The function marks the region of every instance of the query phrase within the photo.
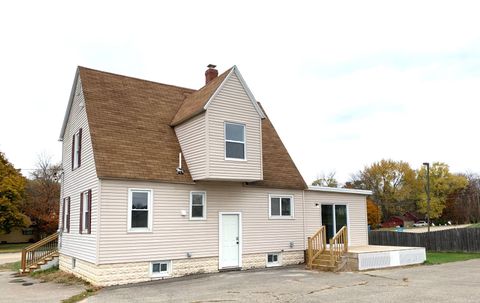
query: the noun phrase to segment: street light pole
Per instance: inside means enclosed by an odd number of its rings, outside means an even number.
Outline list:
[[[427,222],[428,228],[427,233],[428,243],[427,245],[429,248],[430,244],[430,170],[429,172],[430,164],[427,162],[426,162],[422,164],[425,165],[427,169],[427,176],[426,174],[427,182],[426,186],[427,202]]]

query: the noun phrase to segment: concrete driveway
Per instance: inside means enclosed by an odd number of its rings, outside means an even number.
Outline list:
[[[40,280],[31,278],[27,276],[20,276],[16,273],[4,271],[5,272],[0,271],[0,302],[11,303],[15,302],[30,303],[57,303],[61,301],[84,291],[84,287],[79,285],[69,285],[47,282],[43,284]]]
[[[417,302],[479,302],[480,276],[480,259],[430,266],[420,266],[356,273],[333,273],[310,271],[305,270],[301,267],[294,267],[254,271],[223,273],[152,282],[128,286],[104,288],[98,294],[83,301],[88,303],[97,302],[190,302],[194,303],[207,302]]]

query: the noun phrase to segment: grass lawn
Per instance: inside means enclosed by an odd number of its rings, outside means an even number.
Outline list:
[[[0,264],[0,271],[13,271],[18,272],[21,266],[20,261],[12,263],[10,263]]]
[[[22,251],[23,248],[32,244],[33,243],[20,243],[18,244],[0,244],[0,253],[5,253],[18,252]]]
[[[475,223],[477,224],[473,224],[469,226],[467,227],[469,228],[480,228],[480,223]]]
[[[473,259],[480,258],[480,253],[464,253],[444,252],[427,252],[427,258],[425,262],[425,264],[429,264],[430,265],[435,264],[439,264],[451,262],[462,261]]]

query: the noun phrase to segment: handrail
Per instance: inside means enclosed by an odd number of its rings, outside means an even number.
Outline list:
[[[33,244],[22,249],[21,266],[22,272],[25,272],[30,266],[35,265],[39,262],[45,259],[58,252],[58,232],[57,232]]]
[[[348,237],[347,228],[348,227],[344,226],[335,234],[335,236],[329,240],[330,256],[330,266],[334,266],[336,262],[342,255],[348,251]]]
[[[325,226],[322,226],[312,237],[308,237],[308,241],[307,256],[308,257],[307,264],[308,268],[311,269],[313,265],[313,260],[326,250],[326,231]]]

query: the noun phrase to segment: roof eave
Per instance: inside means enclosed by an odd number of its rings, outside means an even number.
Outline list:
[[[368,196],[373,194],[374,193],[370,190],[351,189],[343,188],[324,187],[318,186],[309,186],[308,189],[310,191],[314,191],[327,192],[334,193],[353,194],[364,195]]]
[[[71,110],[73,103],[73,101],[77,84],[79,76],[79,67],[77,67],[77,68],[74,79],[73,84],[70,95],[69,100],[65,114],[60,134],[58,141],[63,141],[68,120]]]
[[[192,114],[184,118],[177,121],[172,122],[170,125],[172,127],[178,126],[179,125],[201,114],[205,112],[205,110],[204,108],[200,108],[202,109],[198,110]]]

